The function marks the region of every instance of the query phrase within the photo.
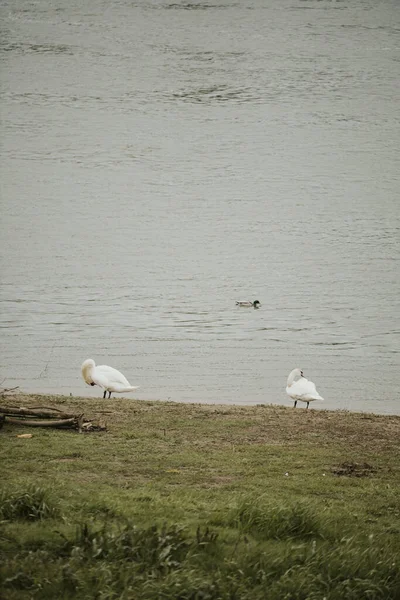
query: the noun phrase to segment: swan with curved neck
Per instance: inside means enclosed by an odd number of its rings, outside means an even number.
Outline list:
[[[126,393],[136,390],[140,386],[131,386],[129,382],[121,372],[107,365],[100,365],[96,366],[95,361],[91,359],[86,359],[81,366],[82,377],[87,384],[92,386],[97,385],[103,388],[104,390],[103,398],[106,398],[107,391],[109,394],[108,398],[110,398],[112,392],[121,393]]]
[[[307,402],[307,410],[311,401],[320,400],[324,400],[317,391],[315,384],[304,377],[303,372],[300,368],[294,368],[288,376],[286,391],[289,397],[291,397],[294,401],[294,407],[296,407],[298,401]]]

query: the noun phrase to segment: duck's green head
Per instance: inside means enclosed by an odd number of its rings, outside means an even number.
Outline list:
[[[256,308],[257,308],[261,305],[260,302],[261,301],[256,300],[253,302],[253,306]]]

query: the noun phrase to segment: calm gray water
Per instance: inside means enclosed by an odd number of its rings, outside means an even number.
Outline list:
[[[272,403],[292,405],[285,392],[287,374],[299,365],[326,400],[322,407],[400,414],[398,383],[400,349],[399,294],[400,172],[399,149],[400,6],[397,0],[119,0],[114,2],[66,0],[8,0],[1,3],[1,275],[1,385],[19,385],[23,391],[101,396],[101,389],[85,387],[80,374],[81,361],[89,357],[120,369],[138,389],[137,398],[233,403]],[[260,299],[260,310],[235,308],[235,299]]]

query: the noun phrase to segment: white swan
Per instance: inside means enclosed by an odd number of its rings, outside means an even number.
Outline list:
[[[107,365],[102,365],[96,366],[94,360],[88,359],[83,362],[81,367],[82,375],[84,380],[87,384],[92,386],[97,385],[103,388],[104,390],[103,398],[105,398],[108,390],[109,394],[108,398],[110,398],[112,392],[122,393],[129,392],[136,390],[140,386],[132,386],[121,372]]]
[[[253,301],[255,302],[249,301],[236,301],[236,305],[242,307],[250,307],[259,308],[259,306],[261,306],[260,302],[257,300]]]
[[[294,407],[296,407],[298,401],[307,402],[307,409],[311,401],[318,400],[324,400],[317,391],[314,383],[305,378],[302,369],[296,368],[291,371],[288,377],[286,391],[289,396],[294,400]]]

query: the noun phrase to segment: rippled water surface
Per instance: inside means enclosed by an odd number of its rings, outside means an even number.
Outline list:
[[[137,398],[234,403],[290,403],[285,394],[286,377],[293,367],[300,366],[325,398],[324,407],[400,414],[398,383],[400,351],[399,292],[400,178],[399,149],[400,5],[394,0],[242,0],[147,0],[127,1],[8,0],[1,4],[1,285],[1,377],[8,388],[18,384],[23,391],[101,395],[101,389],[84,386],[79,366],[86,357],[121,369],[133,385],[141,385]],[[235,299],[260,299],[260,310],[236,308]]]

